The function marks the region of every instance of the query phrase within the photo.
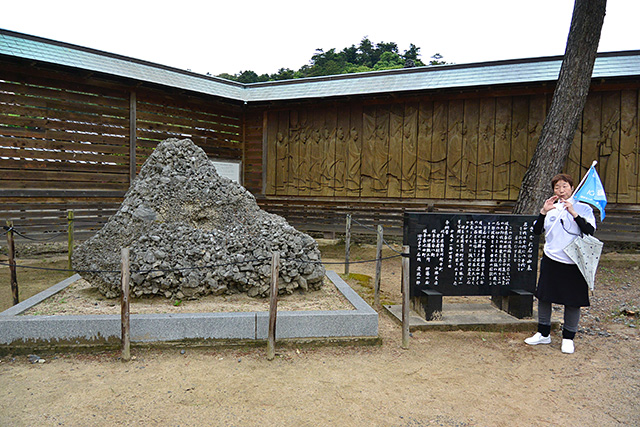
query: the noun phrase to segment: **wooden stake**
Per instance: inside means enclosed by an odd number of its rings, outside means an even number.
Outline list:
[[[74,246],[74,213],[72,210],[68,210],[68,270],[73,270],[72,269],[72,258]],[[72,271],[68,274],[73,275]]]
[[[130,350],[130,308],[129,304],[130,292],[129,248],[122,248],[121,253],[121,273],[122,290],[121,309],[121,322],[122,330],[121,334],[122,352],[122,361],[128,361],[131,359]]]
[[[409,272],[410,260],[408,256],[409,252],[409,246],[403,246],[402,269],[402,345],[402,349],[408,349],[409,345],[409,292]]]
[[[270,299],[269,318],[269,324],[267,348],[267,359],[272,361],[275,357],[275,346],[276,324],[277,312],[278,290],[278,286],[277,282],[279,274],[280,260],[280,256],[279,252],[275,252],[272,254],[271,275]]]
[[[351,214],[346,214],[346,220],[345,243],[345,265],[344,274],[347,275],[349,274],[350,251],[351,229]]]
[[[7,237],[8,258],[9,263],[10,277],[10,283],[13,299],[13,305],[17,305],[19,302],[19,293],[17,279],[15,257],[14,235],[12,230],[13,228],[13,221],[5,221],[8,228]]]
[[[383,230],[383,226],[379,225],[377,227],[377,236],[376,259],[376,265],[374,285],[374,305],[376,308],[380,308],[380,288],[382,256]]]

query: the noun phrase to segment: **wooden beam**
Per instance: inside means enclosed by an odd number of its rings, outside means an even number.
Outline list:
[[[262,195],[266,195],[267,179],[267,161],[268,139],[267,135],[268,131],[268,112],[266,109],[263,114],[262,142],[262,190],[261,188]]]
[[[130,183],[135,179],[136,173],[136,157],[137,135],[137,107],[136,92],[131,89],[130,96],[129,125],[129,152],[130,156],[129,163]]]

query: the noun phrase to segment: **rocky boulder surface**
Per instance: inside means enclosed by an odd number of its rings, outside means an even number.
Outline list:
[[[130,187],[121,206],[101,230],[74,251],[72,266],[107,298],[120,296],[121,280],[119,272],[121,248],[130,247],[131,296],[159,295],[177,299],[193,299],[210,294],[245,292],[250,296],[265,297],[270,294],[271,252],[280,252],[279,293],[291,293],[297,290],[316,290],[322,286],[325,272],[315,239],[291,227],[284,218],[265,212],[259,208],[253,195],[238,183],[219,176],[204,151],[189,140],[168,139],[157,146]]]

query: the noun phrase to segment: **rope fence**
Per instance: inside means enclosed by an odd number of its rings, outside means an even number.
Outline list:
[[[203,270],[220,267],[253,263],[272,260],[266,257],[265,258],[253,259],[242,261],[191,267],[164,269],[130,270],[131,273],[145,274],[155,272],[168,272],[198,270]],[[15,264],[15,268],[33,269],[38,270],[64,272],[77,273],[121,273],[121,270],[85,270],[32,266]],[[301,265],[310,264],[335,265],[344,265],[346,262],[301,261],[296,259],[290,260],[282,257],[281,261],[290,261]],[[350,264],[359,264],[377,262],[402,257],[402,254],[366,260],[351,261]],[[10,266],[11,264],[0,261],[0,266]]]
[[[55,236],[43,239],[33,238],[21,232],[14,226],[12,221],[7,221],[7,225],[3,226],[3,235],[7,236],[9,252],[9,262],[0,262],[0,266],[7,266],[11,269],[12,289],[17,286],[17,279],[14,280],[16,268],[26,269],[74,273],[87,273],[98,274],[103,273],[122,274],[122,269],[88,270],[73,269],[71,265],[71,260],[74,247],[73,232],[73,223],[80,220],[74,217],[73,211],[68,211],[68,226],[66,232],[57,232]],[[21,265],[15,262],[14,236],[36,242],[49,242],[61,236],[68,237],[68,268],[61,268]],[[349,265],[354,264],[376,263],[376,276],[374,282],[376,307],[379,305],[379,290],[380,270],[382,261],[402,257],[403,253],[392,247],[382,236],[382,226],[378,226],[376,231],[378,238],[376,257],[372,259],[353,261],[349,259],[350,249],[350,222],[352,221],[370,230],[374,229],[354,219],[348,213],[347,217],[346,250],[345,261],[332,261],[328,262],[318,261],[302,261],[298,259],[281,258],[280,262],[288,262],[303,266],[307,264],[320,265],[345,265],[345,275],[349,274]],[[164,273],[211,269],[230,266],[252,264],[264,265],[272,261],[270,257],[256,258],[197,266],[174,268],[158,268],[141,270],[131,269],[128,273],[145,274],[157,272]],[[396,255],[382,257],[381,242],[393,251]],[[14,305],[19,302],[14,297]]]
[[[368,229],[374,232],[378,233],[378,232],[377,228],[374,228],[360,222],[352,218],[352,221],[356,223],[366,229]],[[402,252],[397,250],[390,245],[386,240],[382,239],[383,244],[385,245],[391,250],[396,253],[400,256],[404,255],[403,254]],[[382,226],[377,226],[380,227]]]
[[[280,258],[280,254],[276,251],[269,257],[256,258],[190,267],[170,268],[159,268],[142,270],[130,269],[130,261],[129,248],[122,248],[122,257],[119,269],[109,270],[81,270],[72,268],[71,261],[74,245],[73,236],[74,232],[73,225],[78,220],[74,218],[73,211],[68,211],[68,226],[66,232],[59,232],[48,238],[33,238],[22,233],[14,227],[13,222],[9,221],[3,226],[2,235],[6,235],[9,255],[9,262],[0,262],[0,266],[8,266],[10,271],[10,279],[14,305],[19,304],[16,268],[37,270],[76,273],[116,273],[121,275],[122,284],[121,319],[122,332],[121,336],[122,354],[122,361],[131,360],[130,353],[129,286],[131,274],[147,274],[155,272],[174,272],[212,269],[222,267],[248,264],[271,265],[271,291],[269,333],[267,353],[267,360],[273,360],[275,353],[275,331],[277,307],[277,278],[279,266],[283,262],[288,262],[303,266],[307,264],[322,265],[345,265],[345,274],[349,275],[348,270],[350,264],[376,263],[376,274],[374,283],[375,301],[376,309],[380,304],[380,271],[382,261],[403,257],[403,270],[407,261],[407,254],[396,250],[383,238],[383,227],[379,225],[375,230],[378,238],[376,257],[372,259],[353,261],[349,260],[350,248],[350,224],[352,220],[356,223],[368,229],[374,229],[353,219],[349,213],[346,219],[347,223],[345,241],[346,252],[345,261],[304,261],[297,259]],[[49,242],[61,236],[68,237],[68,268],[59,268],[23,265],[16,264],[15,255],[14,236],[36,242]],[[382,247],[383,243],[396,254],[382,257]],[[403,349],[407,345],[403,334]]]
[[[221,267],[247,264],[264,263],[271,261],[271,257],[248,259],[241,261],[234,261],[225,263],[209,264],[204,266],[200,266],[177,268],[151,269],[143,270],[130,270],[131,273],[145,274],[156,272],[170,272],[196,270],[203,270]],[[391,250],[397,254],[395,255],[384,257],[379,256],[373,259],[354,261],[351,260],[326,262],[320,261],[301,261],[297,259],[292,259],[282,258],[281,261],[287,261],[297,263],[301,265],[309,264],[336,265],[361,264],[376,262],[397,258],[403,256],[401,252],[392,247],[384,238],[382,242]],[[2,235],[4,236],[10,233],[27,240],[37,242],[48,242],[63,235],[66,239],[68,235],[73,233],[72,228],[66,232],[59,232],[54,236],[44,239],[33,238],[17,230],[15,226],[11,225],[4,225]],[[15,264],[16,268],[32,269],[50,271],[77,273],[121,273],[121,270],[81,270],[70,268],[56,268],[44,267],[21,265]],[[351,217],[352,221],[362,226],[371,230],[375,231],[377,230],[364,224]],[[80,221],[71,216],[69,221],[70,223]],[[0,262],[1,266],[10,266],[9,263]],[[71,254],[74,248],[70,247],[68,252]]]

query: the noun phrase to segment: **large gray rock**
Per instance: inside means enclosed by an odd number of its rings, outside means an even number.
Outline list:
[[[157,146],[131,185],[120,208],[98,233],[77,248],[72,256],[75,270],[111,270],[115,272],[81,272],[82,276],[95,286],[107,297],[120,296],[120,252],[123,247],[130,247],[131,291],[133,296],[162,295],[168,298],[192,299],[209,294],[246,292],[251,296],[269,296],[271,253],[277,251],[281,258],[279,281],[280,293],[291,293],[297,289],[314,290],[322,286],[325,270],[320,263],[320,253],[314,239],[290,226],[284,218],[265,212],[259,208],[253,195],[240,185],[224,177],[220,177],[202,149],[189,140],[168,139]]]

